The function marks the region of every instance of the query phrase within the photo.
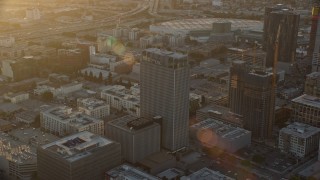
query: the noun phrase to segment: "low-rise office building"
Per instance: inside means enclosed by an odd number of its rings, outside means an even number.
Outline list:
[[[298,97],[292,100],[292,120],[296,122],[299,122],[311,125],[311,126],[320,127],[320,99],[317,97],[305,94],[303,95]]]
[[[61,139],[38,148],[37,156],[38,168],[38,176],[40,180],[69,180],[74,179],[78,180],[99,179],[104,179],[104,173],[109,170],[117,166],[121,163],[121,145],[118,143],[105,138],[86,131],[85,131]]]
[[[304,89],[306,94],[318,97],[320,97],[320,72],[314,72],[310,74],[309,74],[306,76],[305,87]]]
[[[126,160],[132,163],[135,163],[143,159],[147,156],[160,151],[160,137],[161,129],[160,125],[154,122],[150,119],[142,118],[138,118],[134,116],[129,115],[107,122],[106,132],[106,136],[116,141],[121,143],[122,149],[122,157]]]
[[[93,98],[84,98],[86,99],[79,98],[81,99],[77,99],[77,103],[79,110],[79,111],[83,112],[88,115],[98,119],[101,119],[109,115],[110,113],[110,105],[107,105],[104,101]]]
[[[251,143],[251,132],[247,130],[228,124],[222,122],[214,119],[210,118],[195,124],[190,127],[190,134],[191,138],[196,142],[200,143],[200,145],[210,148],[215,147],[225,150],[232,153],[242,148],[249,146]]]
[[[104,121],[87,115],[83,113],[79,112],[73,112],[71,108],[63,106],[59,106],[61,107],[54,107],[44,111],[40,112],[40,125],[42,129],[53,134],[60,136],[64,136],[72,133],[84,131],[89,131],[96,134],[103,135],[104,133]]]
[[[125,87],[126,86],[117,85],[113,85],[115,86],[109,86],[101,92],[101,99],[104,99],[108,105],[109,104],[112,108],[114,108],[120,111],[124,111],[132,115],[139,117],[140,115],[140,90],[136,87],[134,86],[130,88],[130,90]]]
[[[32,179],[37,171],[37,158],[35,154],[36,150],[28,145],[19,141],[13,139],[6,135],[6,136],[1,135],[0,138],[0,169],[3,170],[5,177],[15,179]]]
[[[298,158],[303,158],[317,151],[319,147],[320,128],[317,128],[309,125],[296,122],[292,124],[291,124],[286,127],[281,129],[279,133],[279,148],[282,152],[293,155],[294,156]]]

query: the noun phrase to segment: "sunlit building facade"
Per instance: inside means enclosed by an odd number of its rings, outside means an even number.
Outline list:
[[[152,48],[145,50],[142,55],[141,63],[140,90],[141,95],[140,99],[141,105],[141,116],[143,117],[152,118],[156,116],[160,116],[163,118],[162,125],[162,146],[165,148],[173,151],[188,146],[188,133],[189,111],[189,68],[187,55]]]

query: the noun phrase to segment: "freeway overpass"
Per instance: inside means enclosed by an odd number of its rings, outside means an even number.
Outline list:
[[[1,33],[2,36],[10,36],[10,35],[14,37],[18,40],[26,40],[39,38],[51,36],[60,34],[64,32],[80,31],[89,30],[93,29],[100,28],[116,24],[118,19],[121,18],[121,19],[129,17],[142,12],[148,9],[149,5],[148,1],[144,1],[140,3],[139,3],[137,7],[127,12],[118,14],[118,15],[113,16],[102,19],[92,21],[88,22],[84,22],[72,24],[69,24],[63,27],[53,28],[44,28],[40,29],[39,27],[35,27],[27,30],[20,30],[12,32],[5,33]]]

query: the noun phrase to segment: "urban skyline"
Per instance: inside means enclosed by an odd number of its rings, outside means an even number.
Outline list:
[[[210,179],[245,180],[307,180],[320,179],[320,70],[319,65],[320,41],[319,37],[320,0],[312,0],[119,0],[5,0],[0,3],[0,180],[18,179],[39,180],[121,180],[161,179],[170,180],[206,180]]]

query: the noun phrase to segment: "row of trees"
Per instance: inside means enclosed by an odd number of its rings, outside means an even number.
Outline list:
[[[102,72],[100,72],[98,77],[94,76],[91,70],[89,73],[86,71],[85,71],[83,76],[82,73],[79,71],[78,73],[79,75],[84,77],[87,80],[99,83],[112,84],[113,82],[113,77],[111,72],[109,72],[107,79],[104,79],[103,76]]]

